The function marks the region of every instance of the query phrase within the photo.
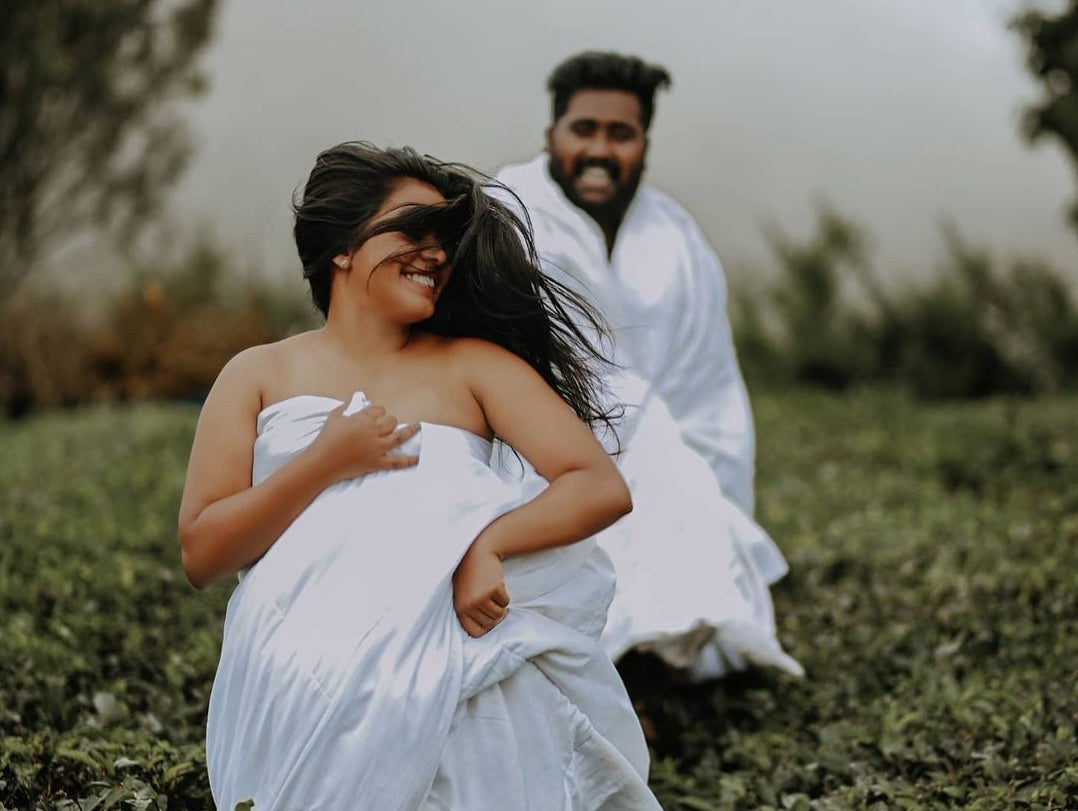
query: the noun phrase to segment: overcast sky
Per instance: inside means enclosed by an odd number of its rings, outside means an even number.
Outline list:
[[[944,255],[938,223],[950,217],[968,236],[1008,255],[1038,253],[1075,272],[1078,240],[1065,226],[1063,207],[1078,188],[1061,148],[1050,142],[1029,149],[1018,133],[1022,105],[1037,98],[1038,89],[1024,68],[1021,42],[1005,25],[1022,0],[511,0],[419,0],[412,2],[225,0],[215,41],[204,60],[211,91],[189,110],[199,150],[175,196],[182,222],[204,222],[251,265],[278,274],[297,272],[287,203],[321,148],[352,138],[414,147],[442,158],[465,161],[486,170],[538,151],[550,111],[544,78],[560,59],[586,48],[628,51],[669,68],[674,88],[658,98],[647,180],[674,195],[698,218],[724,262],[736,273],[768,259],[761,224],[774,221],[796,236],[810,233],[815,200],[826,199],[875,233],[881,268],[892,278],[930,266]]]

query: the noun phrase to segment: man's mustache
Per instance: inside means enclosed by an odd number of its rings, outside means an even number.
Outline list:
[[[577,160],[574,165],[573,172],[573,178],[579,178],[585,170],[591,167],[598,167],[604,169],[615,182],[620,182],[619,164],[611,158],[590,158],[584,157]]]

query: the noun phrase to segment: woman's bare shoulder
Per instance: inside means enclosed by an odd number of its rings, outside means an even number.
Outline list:
[[[445,366],[451,373],[454,379],[466,386],[481,401],[481,391],[488,390],[502,380],[519,380],[521,376],[529,377],[535,374],[534,368],[525,360],[511,351],[493,342],[478,338],[447,338],[443,349]]]
[[[485,339],[470,337],[441,338],[443,343],[441,349],[447,359],[467,365],[475,363],[492,362],[496,363],[507,362],[524,362],[521,358],[502,346]]]
[[[302,357],[314,347],[318,340],[317,331],[309,331],[284,338],[280,340],[247,348],[239,352],[226,363],[219,374],[215,388],[221,386],[234,390],[239,388],[258,395],[262,399],[268,386],[287,375],[288,369],[301,362]]]

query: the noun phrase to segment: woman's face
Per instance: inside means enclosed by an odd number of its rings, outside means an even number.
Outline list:
[[[337,282],[343,282],[341,291],[359,307],[376,311],[380,317],[398,323],[413,324],[433,316],[436,303],[452,274],[445,250],[435,242],[433,234],[426,235],[418,244],[399,232],[388,232],[368,238],[353,254],[335,257],[334,263],[348,272],[337,274]],[[411,205],[445,205],[445,198],[437,189],[416,179],[407,177],[399,179],[371,221],[372,226],[402,213]]]

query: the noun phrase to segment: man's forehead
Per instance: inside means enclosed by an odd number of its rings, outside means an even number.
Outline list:
[[[641,106],[638,98],[632,92],[615,89],[599,89],[587,88],[575,91],[570,98],[563,118],[569,120],[592,119],[598,121],[617,121],[629,123],[639,126],[641,122]]]

